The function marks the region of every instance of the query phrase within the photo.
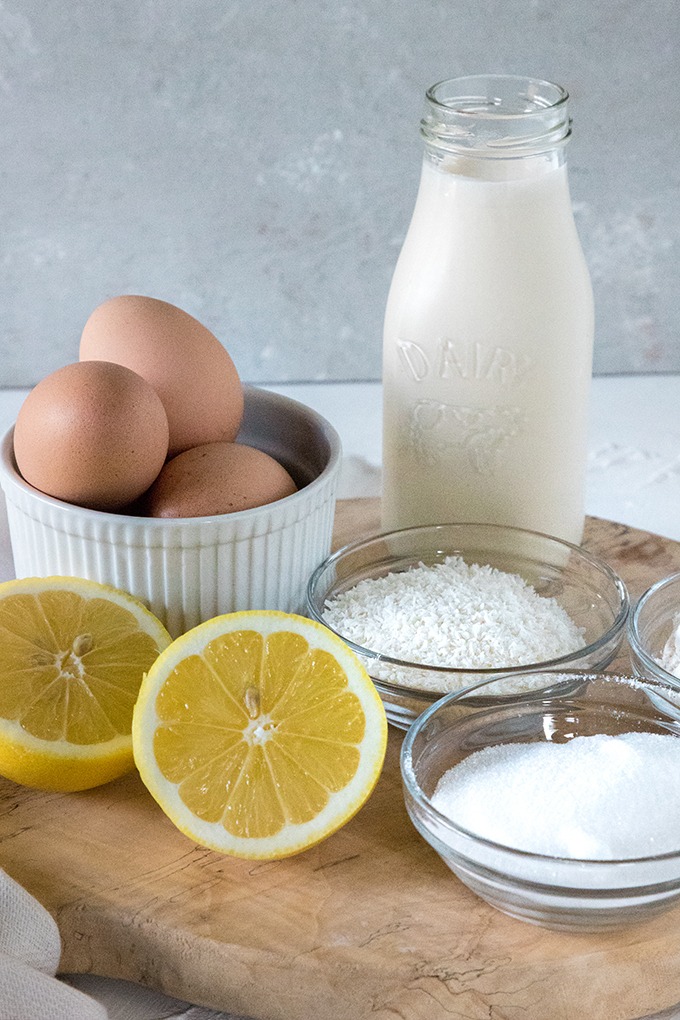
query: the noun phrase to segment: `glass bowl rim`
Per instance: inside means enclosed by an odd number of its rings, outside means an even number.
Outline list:
[[[674,583],[680,582],[680,571],[677,571],[656,581],[643,592],[632,609],[629,618],[627,632],[628,641],[631,649],[640,660],[643,667],[661,677],[669,686],[680,689],[680,678],[671,673],[649,654],[642,643],[639,628],[639,621],[640,615],[651,599],[659,592]]]
[[[556,863],[575,867],[582,865],[594,870],[603,870],[614,865],[625,865],[630,868],[636,865],[662,862],[680,858],[680,836],[678,849],[661,854],[638,857],[608,859],[598,859],[563,857],[518,849],[479,835],[460,825],[438,810],[417,781],[413,765],[413,746],[416,738],[425,724],[438,712],[472,693],[479,688],[513,675],[506,674],[479,683],[460,691],[454,691],[440,698],[414,720],[405,735],[400,752],[399,762],[403,786],[426,816],[434,819],[438,826],[482,847],[505,854],[514,859],[536,862],[543,865]],[[529,674],[550,673],[565,675],[583,680],[607,677],[626,681],[634,686],[648,686],[648,682],[624,674],[573,670],[569,671],[531,669],[524,671]],[[509,702],[528,701],[532,696],[550,688],[546,688],[538,691],[508,696]],[[543,885],[538,878],[535,884]],[[458,854],[452,848],[451,853]]]
[[[344,545],[324,559],[311,574],[306,587],[306,606],[312,618],[321,623],[344,641],[354,653],[366,659],[408,669],[451,676],[474,674],[487,680],[537,669],[556,668],[592,654],[619,634],[625,627],[630,612],[630,600],[627,588],[621,577],[602,559],[579,546],[546,533],[512,526],[466,521],[462,522],[447,522],[434,525],[422,525],[382,532],[375,532]],[[355,643],[336,630],[318,613],[312,601],[317,584],[324,571],[332,567],[345,556],[371,544],[391,537],[412,534],[434,533],[453,527],[458,528],[484,528],[500,533],[514,533],[546,540],[575,553],[603,573],[614,588],[619,598],[619,610],[611,625],[593,642],[565,655],[552,659],[515,666],[477,667],[453,667],[414,662],[393,657]],[[400,694],[406,691],[410,694],[411,688],[372,678],[383,686],[386,691]],[[420,691],[429,701],[434,692]]]

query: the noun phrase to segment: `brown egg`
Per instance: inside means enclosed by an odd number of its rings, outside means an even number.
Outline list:
[[[145,498],[146,513],[153,517],[195,517],[230,513],[264,505],[294,493],[298,488],[285,468],[269,455],[255,448],[239,443],[212,443],[193,448],[175,457],[166,464]]]
[[[119,363],[135,371],[154,387],[165,407],[170,427],[170,456],[192,447],[214,441],[234,441],[239,430],[243,413],[243,392],[239,377],[229,354],[216,337],[192,316],[171,304],[148,297],[127,295],[111,299],[97,307],[85,324],[80,343],[80,360],[101,360]]]
[[[169,431],[167,417],[162,402],[150,384],[129,369],[117,364],[97,361],[83,361],[63,367],[45,378],[30,392],[19,411],[14,434],[14,450],[18,468],[25,480],[44,493],[80,506],[102,510],[115,510],[131,502],[148,488],[159,473],[167,456]]]

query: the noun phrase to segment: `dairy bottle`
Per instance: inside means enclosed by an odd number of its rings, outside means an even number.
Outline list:
[[[566,91],[550,83],[505,76],[449,80],[429,89],[423,128],[425,152],[416,206],[390,288],[385,319],[383,369],[383,525],[389,529],[419,524],[465,521],[510,524],[580,542],[583,528],[588,399],[592,369],[593,319],[592,290],[571,207],[564,150],[570,131]]]

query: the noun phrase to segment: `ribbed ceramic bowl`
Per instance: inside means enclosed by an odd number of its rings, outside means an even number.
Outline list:
[[[648,732],[680,737],[680,721],[671,693],[665,686],[614,675],[546,672],[525,676],[536,690],[521,696],[504,693],[503,679],[488,682],[471,691],[446,696],[417,718],[402,744],[401,765],[406,808],[417,830],[461,881],[492,906],[516,918],[557,929],[576,931],[606,930],[641,921],[672,906],[680,897],[680,829],[677,848],[661,854],[612,860],[577,859],[523,851],[480,836],[438,810],[431,801],[441,775],[476,751],[500,744],[550,742],[562,744],[578,736]],[[591,775],[594,803],[606,804],[606,774]],[[618,802],[609,808],[625,813],[626,805]],[[631,819],[637,827],[645,826],[645,817]],[[620,758],[615,758],[615,767],[620,770]]]
[[[319,414],[297,401],[255,387],[245,387],[245,414],[238,440],[261,449],[280,461],[295,479],[300,491],[279,501],[260,507],[225,515],[184,519],[153,519],[87,510],[45,495],[28,485],[18,473],[13,454],[13,428],[4,437],[0,454],[0,483],[5,495],[16,576],[75,575],[114,585],[141,598],[175,636],[218,614],[247,609],[275,609],[299,613],[303,608],[307,578],[330,551],[341,448],[338,432]]]
[[[489,565],[504,572],[520,575],[539,595],[554,598],[583,632],[584,646],[562,657],[536,662],[530,660],[516,666],[500,661],[491,668],[430,665],[396,659],[385,645],[365,647],[349,640],[340,627],[334,628],[362,660],[384,702],[390,723],[406,729],[421,712],[443,695],[504,674],[521,676],[529,669],[602,669],[612,661],[623,639],[630,601],[624,583],[607,564],[579,547],[533,531],[497,525],[469,524],[450,524],[417,527],[375,535],[342,548],[317,567],[306,590],[308,615],[328,625],[325,614],[327,602],[357,585],[362,580],[442,562],[448,556],[461,556],[467,564]],[[418,626],[406,618],[403,627]]]
[[[628,626],[628,641],[630,648],[630,660],[635,675],[669,684],[680,692],[680,678],[667,670],[660,664],[665,648],[680,625],[680,573],[676,573],[658,581],[644,592],[631,613]]]

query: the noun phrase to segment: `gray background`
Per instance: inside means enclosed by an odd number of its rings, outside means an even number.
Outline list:
[[[418,125],[425,87],[444,77],[481,72],[527,73],[564,83],[573,97],[574,136],[568,151],[573,202],[595,289],[597,318],[595,372],[680,371],[680,302],[678,298],[679,10],[678,0],[437,0],[221,0],[0,0],[0,385],[30,385],[51,370],[77,358],[79,334],[90,311],[109,296],[132,291],[177,303],[209,326],[228,347],[243,378],[255,382],[379,379],[382,317],[391,274],[413,207],[422,153]]]

